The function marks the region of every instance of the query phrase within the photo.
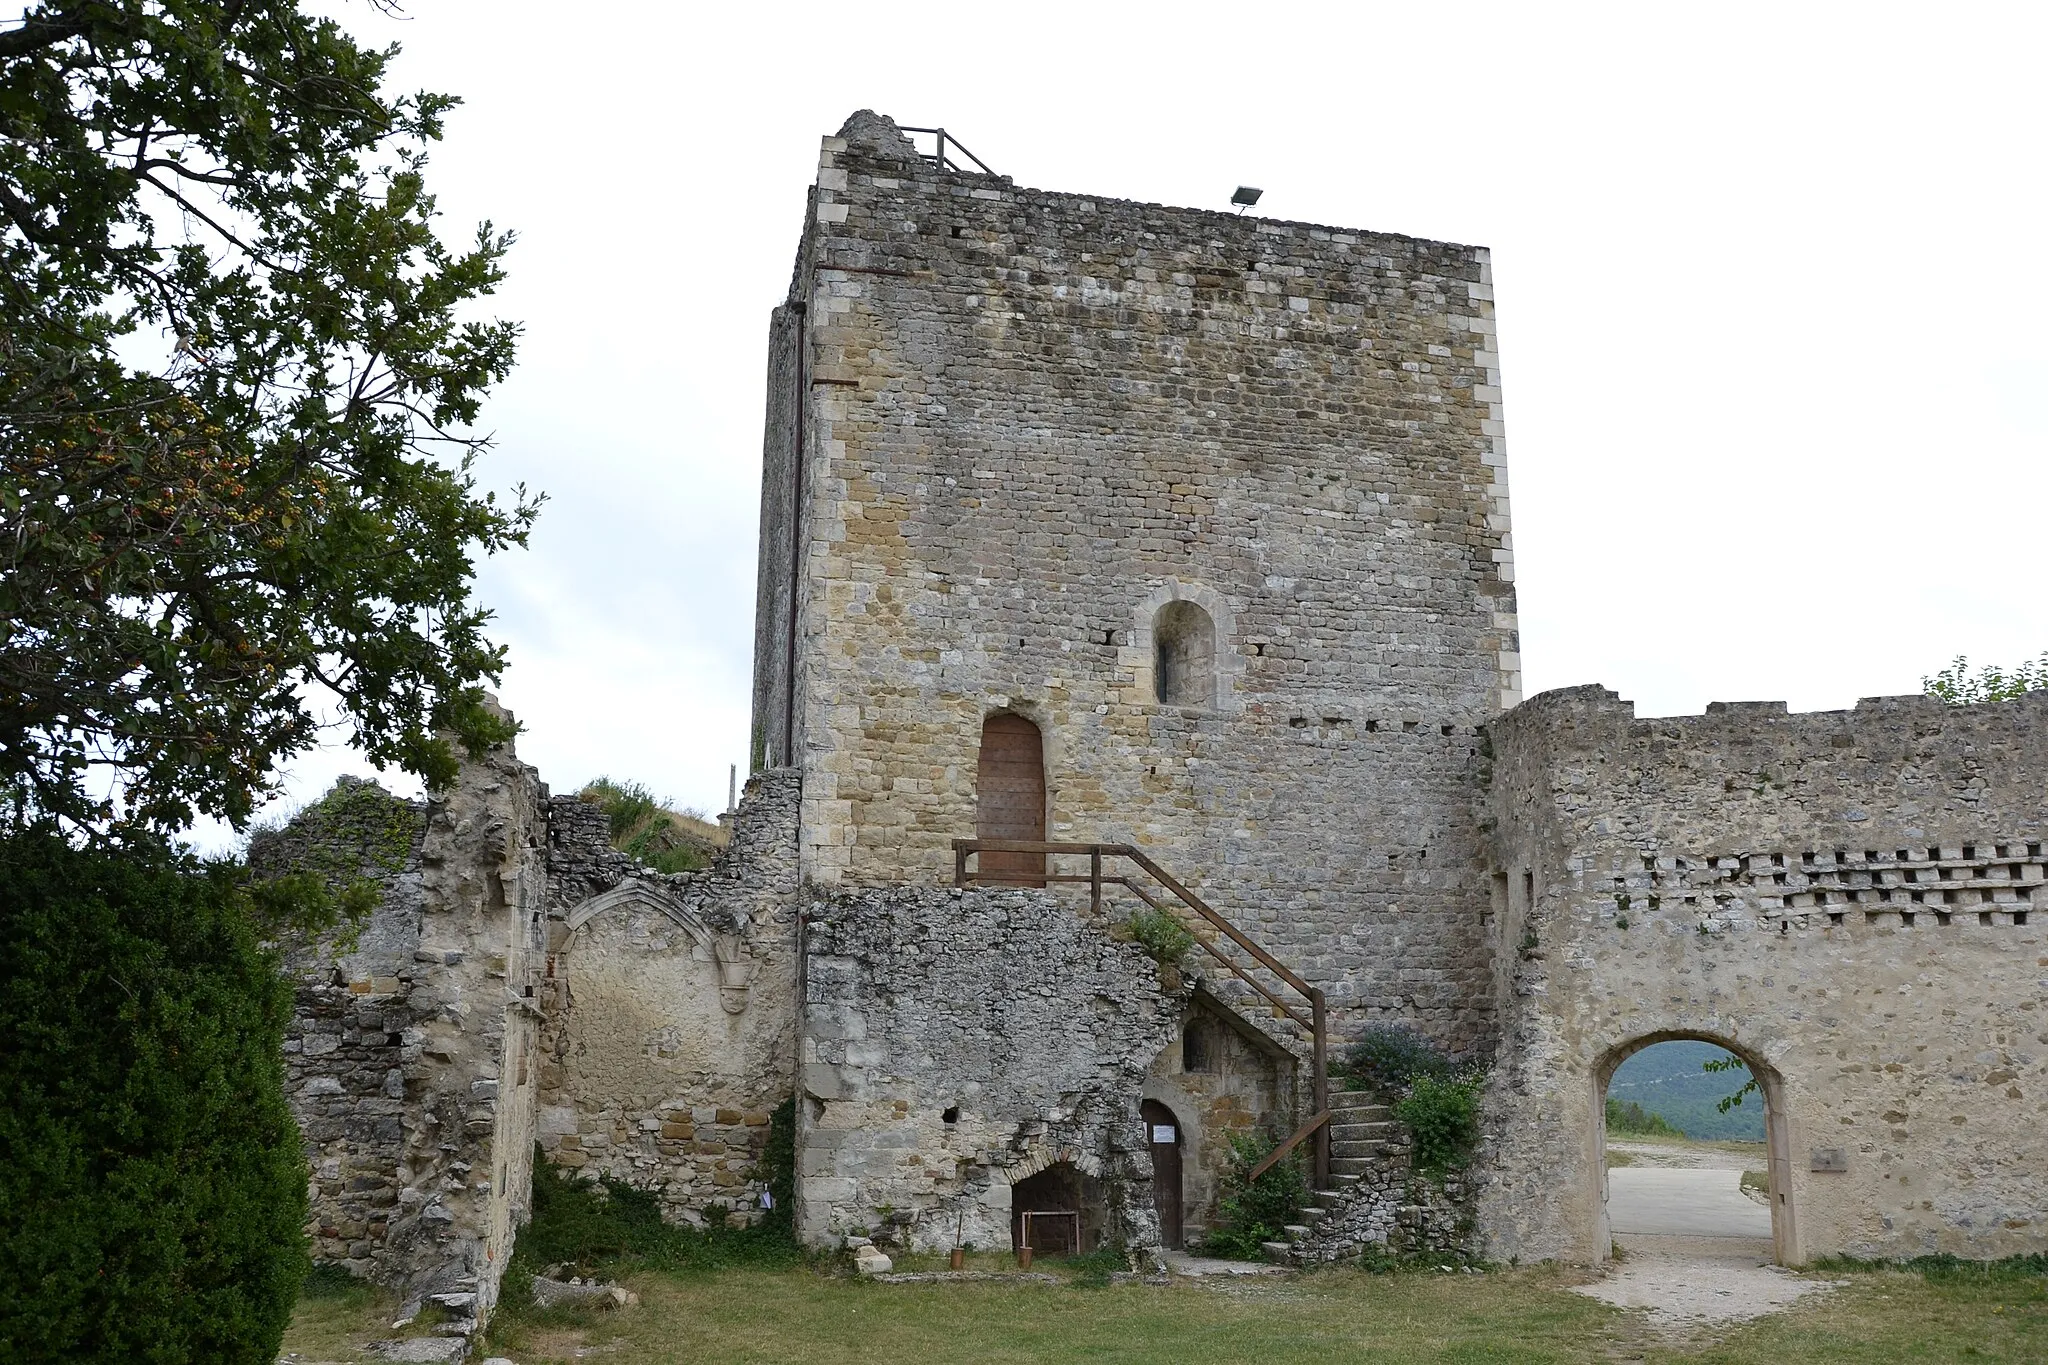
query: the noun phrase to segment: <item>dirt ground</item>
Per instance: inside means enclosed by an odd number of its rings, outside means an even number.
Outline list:
[[[1609,1138],[1609,1151],[1628,1154],[1629,1163],[1609,1170],[1609,1215],[1622,1258],[1609,1264],[1601,1278],[1575,1290],[1599,1300],[1644,1312],[1653,1330],[1680,1334],[1702,1327],[1741,1321],[1781,1310],[1808,1295],[1827,1291],[1841,1282],[1799,1277],[1772,1263],[1769,1212],[1739,1187],[1740,1173],[1765,1169],[1764,1144],[1655,1142]]]

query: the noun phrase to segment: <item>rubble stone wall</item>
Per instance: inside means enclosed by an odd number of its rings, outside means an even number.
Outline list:
[[[1108,1238],[1134,1249],[1158,1246],[1159,1234],[1139,1105],[1149,1065],[1178,1035],[1193,986],[1162,987],[1157,965],[1134,944],[1115,941],[1040,890],[849,889],[810,904],[804,932],[803,1028],[798,1107],[798,1231],[809,1245],[836,1245],[849,1235],[919,1250],[1011,1246],[1011,1186],[1062,1161],[1099,1184],[1106,1207],[1095,1211]]]
[[[1718,704],[1701,717],[1642,718],[1606,689],[1587,687],[1543,694],[1490,726],[1498,895],[1506,909],[1503,1032],[1486,1111],[1479,1222],[1491,1257],[1602,1259],[1607,1249],[1601,1097],[1615,1065],[1641,1043],[1678,1035],[1722,1043],[1752,1062],[1769,1102],[1774,1216],[1780,1259],[1796,1263],[1831,1254],[1900,1258],[1941,1251],[1979,1260],[2048,1247],[2048,875],[2048,692],[1990,706],[1948,707],[1924,696],[1865,700],[1852,711],[1788,714],[1782,703]]]
[[[486,1318],[528,1201],[538,1075],[533,1061],[540,954],[545,789],[507,744],[463,764],[454,786],[422,803],[405,803],[346,783],[287,829],[254,841],[250,862],[260,870],[311,869],[339,885],[361,875],[379,882],[381,901],[354,941],[308,945],[292,955],[299,979],[297,1016],[286,1042],[288,1079],[309,1156],[314,1255],[417,1296],[452,1295],[451,1304]]]
[[[756,1168],[774,1109],[792,1094],[795,1068],[798,774],[787,768],[755,775],[735,816],[731,843],[706,870],[667,876],[640,868],[610,847],[604,812],[572,798],[557,799],[550,809],[547,1016],[541,1039],[539,1137],[549,1160],[559,1166],[605,1176],[657,1193],[670,1220],[701,1225],[709,1217],[757,1213],[768,1177]]]
[[[1475,820],[1478,731],[1520,688],[1492,288],[1483,248],[1017,187],[1006,179],[934,169],[887,120],[862,114],[825,142],[790,297],[774,328],[759,620],[771,635],[796,603],[795,659],[757,648],[756,733],[778,739],[793,676],[807,876],[829,886],[950,881],[952,840],[975,832],[977,747],[988,715],[1015,711],[1043,730],[1052,839],[1138,842],[1328,993],[1339,1029],[1376,1014],[1412,1018],[1458,1049],[1491,1033],[1484,843]],[[1212,668],[1188,705],[1157,701],[1153,623],[1176,603],[1206,614],[1215,642],[1188,655]],[[781,509],[786,464],[801,452],[798,509]],[[777,559],[793,535],[802,559],[792,574]]]

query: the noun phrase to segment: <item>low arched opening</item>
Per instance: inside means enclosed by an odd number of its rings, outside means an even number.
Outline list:
[[[1716,1034],[1678,1030],[1645,1034],[1608,1050],[1594,1070],[1594,1176],[1599,1182],[1595,1244],[1603,1257],[1617,1247],[1655,1251],[1682,1241],[1690,1251],[1719,1250],[1731,1255],[1759,1254],[1785,1264],[1795,1259],[1787,1119],[1782,1078],[1754,1049]],[[1676,1099],[1659,1101],[1653,1067],[1637,1079],[1616,1083],[1623,1064],[1640,1054],[1650,1058],[1669,1053],[1678,1069],[1670,1074],[1674,1095],[1685,1075],[1695,1071],[1707,1084],[1688,1087],[1692,1096],[1742,1093],[1742,1104],[1762,1108],[1760,1151],[1746,1149],[1747,1133],[1724,1141],[1703,1141],[1685,1133],[1690,1124]],[[1739,1059],[1739,1068],[1706,1073],[1700,1061],[1718,1054]],[[1708,1045],[1666,1049],[1663,1044]]]
[[[1029,1245],[1035,1255],[1068,1256],[1085,1254],[1098,1248],[1102,1243],[1105,1203],[1101,1182],[1064,1159],[1012,1185],[1011,1213],[1013,1250]]]

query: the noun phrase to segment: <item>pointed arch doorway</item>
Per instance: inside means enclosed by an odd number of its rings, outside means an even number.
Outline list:
[[[1038,726],[1024,716],[1002,712],[985,719],[977,767],[977,839],[1043,842],[1046,837],[1046,786],[1043,736]],[[1045,886],[1046,858],[1042,852],[985,852],[979,855],[980,880],[1038,887]]]

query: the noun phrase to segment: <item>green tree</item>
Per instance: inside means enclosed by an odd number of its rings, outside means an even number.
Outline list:
[[[442,783],[454,774],[454,739],[473,751],[508,735],[482,694],[504,663],[470,597],[474,556],[523,543],[538,504],[521,489],[503,506],[475,483],[478,403],[512,365],[517,325],[469,317],[470,306],[497,287],[511,237],[484,224],[461,250],[442,243],[422,171],[453,98],[383,91],[394,49],[368,50],[293,0],[45,0],[0,30],[0,770],[19,807],[93,825],[114,819],[175,829],[204,813],[243,823],[280,762],[316,742],[314,698],[330,693],[367,756]]]
[[[1986,665],[1971,673],[1966,656],[1958,655],[1949,666],[1931,677],[1922,678],[1924,692],[1946,703],[1956,705],[2013,700],[2031,691],[2048,690],[2048,652],[2039,658],[2020,664],[2009,673],[1996,665]]]
[[[47,826],[0,838],[0,1166],[0,1358],[9,1361],[140,1361],[168,1365],[274,1361],[306,1263],[301,1227],[307,1215],[307,1174],[298,1133],[284,1097],[281,1046],[293,995],[254,931],[266,918],[235,867],[199,867],[162,847],[75,847]]]

